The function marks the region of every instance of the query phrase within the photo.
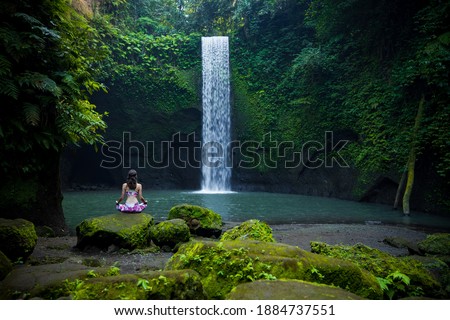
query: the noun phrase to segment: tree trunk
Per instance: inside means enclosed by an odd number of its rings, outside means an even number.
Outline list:
[[[47,156],[48,161],[45,167],[45,169],[40,172],[39,177],[40,188],[38,190],[38,202],[36,205],[36,210],[39,216],[34,219],[37,225],[43,225],[51,227],[55,232],[56,234],[61,235],[69,233],[65,220],[62,205],[63,196],[61,188],[60,167],[60,153],[58,152],[49,150]]]
[[[406,167],[403,171],[400,181],[398,186],[394,203],[393,208],[395,210],[397,210],[400,202],[402,192],[403,192],[404,187],[406,179],[407,172],[407,168]]]
[[[415,166],[417,151],[417,141],[418,137],[417,136],[424,110],[425,97],[422,95],[419,105],[417,114],[415,120],[414,128],[412,136],[411,147],[408,160],[407,169],[407,179],[405,191],[403,197],[403,212],[406,216],[410,214],[410,198],[414,182],[414,174]]]
[[[3,184],[0,188],[0,193],[2,196],[0,200],[0,217],[11,219],[21,218],[31,221],[37,226],[47,226],[53,229],[57,235],[63,235],[68,233],[68,229],[65,222],[62,206],[62,195],[59,170],[59,163],[60,153],[53,150],[41,150],[35,153],[39,159],[39,169],[31,174],[10,174],[3,180]]]

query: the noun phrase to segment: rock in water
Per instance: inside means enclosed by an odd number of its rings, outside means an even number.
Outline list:
[[[313,283],[297,280],[278,280],[274,281],[264,280],[241,284],[234,288],[227,297],[228,300],[361,300],[362,298],[354,294],[343,289],[322,284]]]
[[[15,219],[13,220],[0,218],[0,250],[13,262],[20,260],[25,260],[32,254],[37,242],[37,235],[35,229],[34,224],[29,221],[22,219]]]
[[[185,220],[189,228],[191,233],[201,236],[210,237],[214,236],[219,237],[221,233],[222,219],[220,215],[209,209],[202,207],[194,205],[185,204],[181,204],[174,207],[169,211],[168,219],[177,219],[177,218]]]
[[[89,246],[97,247],[104,250],[111,246],[132,250],[138,248],[142,248],[147,247],[150,241],[149,236],[149,230],[155,221],[151,215],[142,213],[136,214],[115,213],[115,214],[86,219],[78,225],[76,229],[77,237],[77,248],[83,249]]]
[[[174,219],[161,222],[158,224],[150,228],[150,238],[156,245],[161,247],[166,246],[173,248],[180,243],[189,241],[190,237],[190,232],[189,228],[184,220],[180,219]]]

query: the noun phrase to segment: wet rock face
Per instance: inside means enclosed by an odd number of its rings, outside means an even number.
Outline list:
[[[132,250],[138,248],[145,248],[150,243],[149,234],[149,230],[155,221],[151,215],[142,213],[136,214],[115,213],[110,215],[103,216],[87,219],[78,225],[76,229],[77,237],[77,243],[76,247],[82,250],[88,247],[96,247],[104,250],[111,246]]]
[[[219,237],[222,231],[222,217],[215,212],[209,209],[202,207],[194,205],[186,204],[182,204],[172,208],[169,212],[168,219],[182,219],[186,222],[189,227],[191,233],[201,236],[208,237]]]
[[[13,262],[20,260],[25,260],[32,254],[37,242],[37,235],[35,229],[34,224],[24,219],[15,219],[13,220],[0,218],[0,250]]]

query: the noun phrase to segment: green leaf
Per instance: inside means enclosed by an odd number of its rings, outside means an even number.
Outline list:
[[[48,92],[57,97],[59,97],[62,93],[61,89],[57,86],[56,82],[51,79],[46,75],[42,74],[38,72],[25,72],[20,74],[18,78],[18,82],[20,86],[27,86],[35,88],[40,90],[44,92]]]
[[[18,99],[19,93],[19,89],[11,79],[4,78],[2,75],[0,78],[0,94],[8,96],[16,100]]]
[[[39,106],[29,103],[25,103],[23,106],[23,110],[25,121],[33,126],[37,126],[39,124],[40,118],[40,114],[41,112]]]

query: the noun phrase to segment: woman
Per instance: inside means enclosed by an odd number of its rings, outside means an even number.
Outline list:
[[[142,193],[142,185],[137,182],[137,172],[133,169],[128,172],[127,182],[122,185],[122,191],[121,196],[117,202],[116,200],[116,209],[122,212],[137,212],[137,213],[141,212],[145,209],[147,205],[147,201],[143,198]],[[120,203],[124,198],[126,193],[127,197],[125,204]],[[138,198],[142,201],[142,203],[139,203]]]

